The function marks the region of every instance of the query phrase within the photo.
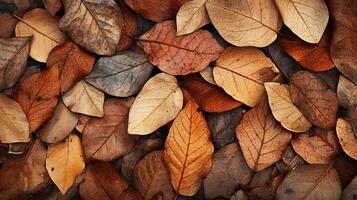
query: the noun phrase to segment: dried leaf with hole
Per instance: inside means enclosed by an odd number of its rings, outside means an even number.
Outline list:
[[[45,8],[53,15],[56,15],[61,9],[62,11],[62,1],[60,0],[42,0],[43,3]]]
[[[0,91],[14,86],[17,81],[18,81],[25,70],[29,51],[30,47],[31,39],[30,37],[24,37],[22,38],[0,38]]]
[[[270,59],[264,55],[262,51],[253,47],[245,47],[241,48],[237,47],[230,47],[224,51],[216,62],[216,65],[213,70],[213,75],[217,85],[221,87],[230,95],[237,100],[242,102],[251,107],[254,107],[260,100],[265,90],[263,84],[266,82],[271,81],[278,75],[278,70]]]
[[[88,115],[98,117],[103,117],[104,113],[103,109],[104,101],[104,93],[103,93],[91,85],[86,82],[82,80],[82,81],[78,82],[72,89],[65,93],[62,97],[62,99],[64,103],[70,110],[74,112]]]
[[[57,66],[53,66],[46,70],[34,74],[28,77],[20,83],[14,92],[13,99],[19,103],[26,114],[30,127],[30,132],[32,132],[38,128],[46,121],[51,117],[56,107],[58,100],[58,96],[60,91],[59,72]]]
[[[0,128],[1,132],[0,137],[0,143],[8,143],[29,142],[30,140],[29,123],[23,110],[19,104],[15,101],[0,92]]]
[[[330,165],[302,165],[295,170],[289,173],[285,178],[279,187],[277,191],[276,196],[277,200],[288,199],[295,199],[318,200],[339,200],[341,195],[341,186],[339,176],[336,170]]]
[[[243,117],[236,129],[236,134],[244,156],[250,168],[255,171],[260,171],[268,167],[273,164],[277,161],[280,160],[282,155],[286,149],[291,139],[291,133],[283,128],[274,118],[269,108],[265,95],[263,100],[255,107],[247,112]]]
[[[132,38],[137,34],[139,30],[139,26],[137,17],[133,11],[128,8],[128,6],[122,1],[118,1],[120,2],[117,2],[119,6],[123,16],[124,24],[121,36],[120,37],[119,43],[117,47],[116,51],[126,50],[127,49],[131,46],[133,45],[133,40]]]
[[[150,200],[148,199],[153,199],[156,195],[161,194],[162,196],[162,200],[170,200],[174,199],[175,193],[174,189],[171,185],[169,175],[165,166],[162,160],[162,151],[153,151],[147,155],[140,161],[136,165],[134,173],[134,184],[137,189],[145,199]]]
[[[282,25],[281,19],[273,0],[256,1],[254,0],[208,0],[206,4],[207,11],[212,23],[222,37],[228,42],[236,46],[250,46],[263,47],[267,46],[276,40],[279,30]]]
[[[47,60],[47,66],[57,65],[59,69],[60,75],[61,89],[61,93],[65,92],[72,88],[74,85],[91,72],[95,59],[94,55],[91,54],[82,49],[74,43],[70,41],[66,41],[66,42],[62,44],[55,47],[50,53]]]
[[[357,160],[357,149],[356,147],[357,143],[357,139],[356,135],[353,131],[351,123],[349,121],[342,118],[340,118],[337,120],[337,124],[336,129],[338,139],[344,152],[352,158],[356,160]]]
[[[144,52],[140,51],[132,51],[128,50],[126,51],[122,51],[113,56],[109,57],[101,57],[96,63],[93,71],[86,77],[86,81],[87,81],[94,86],[99,89],[110,95],[118,97],[126,97],[131,96],[138,93],[146,82],[150,78],[153,67],[149,62]]]
[[[65,13],[60,20],[60,29],[68,34],[68,35],[74,42],[87,50],[99,55],[112,55],[114,54],[118,43],[122,34],[123,24],[123,17],[119,7],[114,0],[99,0],[95,1],[87,0],[63,0]]]
[[[58,25],[58,19],[50,14],[46,9],[36,8],[27,12],[26,12],[20,22],[16,26],[15,31],[16,37],[26,37],[33,36],[32,38],[30,51],[29,53],[32,58],[40,62],[46,62],[48,56],[51,50],[56,46],[64,42],[65,38],[66,38],[65,34],[60,31]]]
[[[291,143],[296,153],[300,155],[304,160],[310,164],[328,164],[332,162],[339,152],[339,145],[335,130],[326,130],[316,127],[315,127],[308,133],[304,134],[294,135]]]
[[[189,34],[210,23],[210,19],[207,12],[205,5],[207,1],[208,0],[191,0],[182,5],[176,16],[177,34],[178,36],[182,35]]]
[[[352,125],[353,129],[357,137],[357,85],[353,83],[353,82],[341,75],[339,79],[337,90],[337,93],[339,101],[340,106],[347,110],[346,118],[352,122]]]
[[[329,15],[328,8],[324,0],[316,0],[312,1],[304,0],[274,0],[281,14],[284,24],[303,40],[310,43],[318,43],[322,36],[327,25],[329,19]]]
[[[290,98],[289,87],[288,85],[278,83],[270,82],[266,82],[264,85],[267,93],[270,107],[273,115],[276,120],[280,122],[282,126],[288,130],[293,132],[300,133],[307,131],[312,125],[304,116],[296,106],[292,102]]]
[[[79,191],[81,199],[86,200],[95,200],[100,199],[104,200],[121,199],[120,196],[123,192],[128,186],[128,185],[124,178],[120,176],[115,166],[108,162],[98,161],[91,161],[88,165],[84,179],[81,183],[79,187]]]
[[[328,129],[334,128],[336,123],[336,118],[338,107],[338,99],[336,94],[327,86],[325,82],[317,76],[307,71],[301,71],[296,73],[291,77],[290,82],[289,88],[292,102],[296,105],[306,118],[313,124],[321,128]]]
[[[211,33],[205,30],[198,30],[188,35],[180,36],[176,36],[176,29],[174,21],[167,21],[157,24],[139,38],[139,44],[144,50],[148,56],[149,61],[154,65],[156,65],[160,70],[173,75],[185,75],[190,73],[199,72],[209,65],[209,63],[217,59],[219,55],[223,50],[221,46],[213,37]]]
[[[75,180],[81,173],[85,167],[85,163],[83,151],[81,142],[79,137],[74,134],[70,134],[67,139],[63,142],[52,145],[48,147],[46,161],[46,168],[48,173],[52,180],[56,185],[63,195],[65,194],[70,187],[71,187]]]
[[[164,73],[159,73],[150,79],[146,82],[143,88],[137,96],[132,106],[131,106],[129,114],[128,131],[129,134],[144,135],[150,134],[176,117],[182,108],[183,104],[183,95],[181,90],[178,85],[177,81],[175,77]]]
[[[357,195],[357,176],[355,176],[355,177],[350,183],[343,191],[343,193],[341,199],[344,200],[349,200],[354,199]]]
[[[191,99],[187,103],[184,108],[175,119],[171,127],[165,143],[163,158],[168,169],[172,184],[174,187],[177,193],[187,196],[193,196],[198,191],[204,177],[207,175],[211,168],[214,149],[213,145],[209,138],[211,134],[203,115],[195,101]]]

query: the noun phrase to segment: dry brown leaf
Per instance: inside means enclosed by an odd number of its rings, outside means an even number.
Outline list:
[[[157,24],[139,38],[139,44],[144,50],[148,56],[150,62],[164,72],[174,75],[185,75],[190,73],[199,72],[209,65],[209,63],[215,60],[223,50],[221,46],[213,37],[211,33],[205,30],[198,30],[188,35],[180,36],[176,36],[176,29],[174,21],[166,21]]]
[[[62,11],[62,1],[60,0],[42,0],[43,3],[45,8],[53,15],[57,15],[55,14],[58,13],[61,9]]]
[[[314,126],[313,130],[308,133],[302,134],[294,135],[291,143],[296,153],[300,155],[304,160],[310,164],[328,164],[332,162],[339,152],[339,146],[337,137],[335,131],[329,130],[325,130]]]
[[[38,128],[46,121],[50,118],[57,105],[59,92],[60,91],[59,72],[57,66],[53,66],[46,70],[32,75],[23,80],[17,88],[13,95],[13,99],[19,103],[26,114],[30,127],[30,132],[32,132]]]
[[[334,128],[336,123],[336,118],[338,107],[338,99],[336,94],[327,86],[325,82],[317,76],[307,71],[301,71],[296,73],[291,77],[290,82],[289,88],[292,102],[296,105],[306,118],[313,124],[321,128],[328,129]]]
[[[59,69],[61,86],[61,93],[65,92],[72,88],[75,84],[90,73],[92,69],[93,65],[95,61],[95,56],[89,53],[82,49],[74,43],[70,41],[66,41],[66,42],[62,44],[55,47],[50,53],[47,60],[47,66],[57,65]]]
[[[178,114],[182,108],[183,104],[183,97],[182,92],[178,85],[177,81],[175,77],[164,73],[159,73],[147,81],[141,91],[137,96],[132,106],[131,106],[129,114],[128,131],[129,134],[146,135],[151,133],[175,118]]]
[[[176,16],[177,34],[178,36],[182,35],[189,34],[210,23],[210,21],[205,5],[207,1],[208,0],[191,0],[182,5]]]
[[[284,24],[303,40],[310,43],[318,43],[322,36],[327,25],[329,19],[329,15],[328,8],[324,0],[316,0],[312,1],[304,0],[274,0],[281,14]]]
[[[119,7],[114,0],[99,0],[95,1],[87,0],[63,0],[65,13],[59,22],[61,30],[67,33],[70,38],[77,44],[86,49],[98,55],[113,55],[119,42],[122,33],[123,23],[123,17]]]
[[[62,99],[64,103],[70,110],[74,112],[88,115],[98,117],[103,117],[104,113],[103,109],[104,101],[104,93],[100,91],[91,85],[86,82],[82,80],[82,81],[78,82],[72,89],[65,93],[62,97]]]
[[[70,134],[67,139],[63,142],[52,145],[48,147],[46,161],[46,168],[48,173],[52,180],[56,185],[63,195],[64,195],[71,186],[72,186],[76,179],[81,173],[85,167],[85,163],[83,151],[81,142],[79,137],[74,134]]]
[[[236,134],[244,156],[250,168],[255,171],[260,171],[268,167],[273,164],[277,161],[280,160],[282,155],[286,149],[290,141],[291,137],[291,133],[283,128],[274,118],[269,108],[267,100],[263,99],[256,107],[255,107],[246,113],[243,117],[236,130]]]
[[[76,128],[77,131],[81,133],[83,132],[87,124],[91,118],[91,117],[87,115],[79,114],[78,121],[78,122],[75,128]]]
[[[125,50],[129,48],[129,47],[133,45],[133,41],[132,38],[138,33],[139,29],[138,19],[137,18],[134,12],[127,7],[123,1],[118,1],[120,2],[117,2],[122,12],[124,23],[123,29],[122,33],[120,37],[119,43],[116,50],[119,51]]]
[[[266,82],[264,85],[268,96],[269,104],[270,108],[275,119],[280,122],[282,126],[288,130],[293,132],[300,133],[307,131],[312,125],[292,102],[290,96],[289,89],[288,85],[272,82]]]
[[[230,43],[236,46],[249,46],[264,47],[274,42],[282,25],[281,19],[273,0],[255,1],[257,0],[207,0],[206,6],[209,16],[213,24],[223,38]]]
[[[242,102],[251,107],[254,107],[260,100],[265,90],[264,87],[264,82],[271,81],[277,76],[278,70],[270,59],[264,55],[262,51],[253,47],[246,47],[242,48],[236,47],[230,47],[224,51],[216,62],[216,65],[213,70],[213,75],[216,83],[235,99]]]
[[[13,34],[15,28],[18,21],[11,13],[7,12],[0,12],[0,28],[1,26],[0,33],[0,38],[9,38],[14,35]]]
[[[232,200],[249,200],[248,196],[245,194],[243,190],[238,190],[238,191],[234,193],[234,195],[229,199]]]
[[[105,101],[104,108],[104,118],[94,118],[90,119],[85,128],[82,134],[83,135],[82,140],[85,153],[87,160],[93,160],[93,159],[106,161],[110,161],[127,154],[131,151],[135,144],[136,137],[127,133],[128,115],[129,110],[131,105],[133,101],[133,98],[126,99],[109,99]]]
[[[356,137],[354,132],[353,131],[352,126],[350,122],[342,118],[339,118],[337,121],[336,131],[337,133],[338,139],[345,153],[354,159],[357,160],[357,147],[356,149],[357,141],[357,137]]]
[[[333,165],[339,174],[339,175],[341,182],[342,188],[345,188],[352,180],[356,175],[357,177],[357,160],[355,160],[349,157],[350,156],[344,156],[346,155],[342,154],[335,158]]]
[[[142,200],[143,198],[140,193],[136,190],[130,187],[128,188],[124,191],[121,193],[120,198],[120,199],[125,200]]]
[[[46,62],[48,56],[51,50],[56,46],[64,42],[65,38],[66,38],[65,34],[60,31],[58,25],[58,19],[50,14],[47,10],[40,8],[36,8],[31,10],[24,14],[23,18],[21,20],[16,26],[15,31],[16,37],[26,37],[33,36],[31,43],[30,53],[29,53],[32,58],[40,62]]]
[[[202,113],[199,109],[198,106],[194,100],[190,100],[174,121],[171,127],[165,143],[163,158],[170,174],[171,182],[177,193],[187,196],[193,196],[198,191],[204,177],[207,175],[211,168],[214,149],[212,142],[210,140],[210,131]]]
[[[134,173],[134,184],[137,189],[146,200],[154,199],[155,195],[161,194],[162,198],[161,200],[170,200],[174,199],[175,193],[174,189],[171,185],[169,175],[165,166],[162,160],[162,151],[153,151],[147,155],[140,161],[136,165]]]
[[[354,199],[357,195],[357,176],[355,176],[355,177],[351,182],[343,191],[343,193],[341,199],[344,200],[350,200]]]
[[[289,172],[293,170],[297,167],[305,163],[304,159],[303,159],[296,153],[291,145],[290,144],[282,156],[282,159],[275,164],[275,165],[279,171],[280,172],[284,174]]]

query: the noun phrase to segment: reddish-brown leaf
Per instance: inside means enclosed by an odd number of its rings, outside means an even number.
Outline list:
[[[63,7],[62,2],[61,0],[42,0],[43,3],[45,7],[52,15],[56,15],[56,13],[60,11],[62,8]]]
[[[117,51],[119,51],[127,49],[131,46],[132,46],[133,42],[132,37],[136,35],[138,32],[138,22],[136,17],[134,13],[121,1],[119,1],[118,4],[122,12],[124,23],[124,24],[121,36],[117,47]]]
[[[140,193],[136,190],[130,187],[126,189],[126,190],[122,192],[119,199],[122,200],[142,200],[143,198]]]

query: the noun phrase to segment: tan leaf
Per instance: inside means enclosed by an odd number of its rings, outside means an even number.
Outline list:
[[[174,121],[171,127],[165,143],[163,158],[170,174],[171,182],[177,193],[187,196],[193,196],[198,191],[203,179],[208,173],[210,170],[212,165],[214,148],[212,143],[210,140],[210,131],[202,113],[199,109],[197,104],[192,100],[190,100]]]
[[[103,117],[104,113],[103,109],[104,101],[104,93],[100,91],[91,85],[86,82],[82,80],[82,81],[78,82],[72,89],[65,93],[62,97],[62,99],[64,103],[70,110],[74,112],[88,115],[98,117]]]
[[[337,121],[336,130],[338,138],[339,141],[345,153],[354,159],[357,160],[357,147],[356,149],[357,142],[357,138],[354,133],[350,122],[342,118],[339,118]]]
[[[289,87],[288,85],[272,82],[266,82],[264,85],[267,93],[270,107],[273,115],[276,120],[280,122],[282,126],[288,130],[293,132],[300,133],[307,131],[312,125],[304,116],[296,106],[292,102],[290,98]]]
[[[30,132],[32,132],[38,128],[46,121],[50,118],[57,105],[59,92],[60,91],[59,72],[57,66],[53,66],[44,71],[39,72],[31,75],[21,82],[14,93],[13,99],[19,103],[26,114],[30,127]]]
[[[310,43],[318,43],[322,36],[327,25],[329,18],[329,14],[327,6],[324,0],[316,0],[312,1],[306,0],[274,0],[281,14],[284,24],[303,40]]]
[[[75,128],[76,128],[77,131],[81,133],[83,132],[86,126],[91,118],[91,117],[87,115],[80,114],[79,113],[78,122]]]
[[[250,168],[256,171],[260,171],[268,167],[273,164],[277,161],[280,160],[282,155],[286,149],[290,141],[291,137],[291,133],[283,128],[274,118],[270,110],[268,105],[267,100],[263,99],[257,106],[247,112],[236,129],[236,134],[244,156]]]
[[[159,73],[147,81],[140,93],[137,96],[132,106],[131,106],[129,114],[128,131],[129,134],[146,135],[151,133],[175,118],[178,114],[182,108],[183,104],[183,95],[181,90],[178,85],[177,81],[175,77],[164,73]]]
[[[12,87],[18,81],[25,70],[29,51],[30,47],[31,39],[30,37],[25,37],[23,38],[10,38],[6,39],[0,38],[0,90],[6,89]]]
[[[65,194],[70,187],[71,187],[75,180],[81,173],[85,166],[84,156],[81,142],[79,137],[74,134],[70,134],[66,140],[62,142],[49,146],[47,151],[46,164],[46,168],[48,173],[52,180],[56,185],[63,195]]]
[[[311,132],[304,134],[295,135],[291,141],[291,143],[296,153],[300,155],[304,160],[311,164],[329,164],[336,157],[339,152],[339,146],[337,137],[335,131],[320,129],[322,128],[315,127]]]
[[[214,79],[213,74],[213,68],[210,66],[207,67],[203,70],[199,72],[203,79],[204,79],[209,83],[213,85],[217,85],[217,84]]]
[[[43,3],[45,8],[53,15],[57,15],[55,14],[58,13],[62,8],[62,1],[60,0],[42,0]]]
[[[139,38],[139,44],[144,50],[148,56],[149,61],[154,65],[156,65],[160,70],[173,75],[185,75],[190,73],[199,72],[209,65],[209,63],[217,59],[219,55],[223,50],[221,46],[213,37],[211,33],[205,30],[198,30],[188,35],[180,36],[176,36],[176,29],[174,21],[167,21],[157,24]]]
[[[178,36],[186,34],[189,34],[210,23],[210,21],[205,5],[207,1],[208,0],[191,0],[182,5],[176,16],[177,34]]]
[[[61,30],[67,33],[73,41],[82,47],[94,53],[101,55],[110,55],[114,54],[120,39],[123,25],[123,17],[119,7],[114,0],[99,0],[95,1],[87,0],[63,0],[65,13],[59,22]]]
[[[24,37],[33,36],[31,43],[30,53],[29,53],[32,58],[40,62],[46,62],[48,56],[51,50],[56,46],[64,42],[65,38],[66,38],[65,34],[60,31],[58,25],[58,19],[50,14],[47,10],[40,8],[36,8],[31,10],[24,14],[23,18],[21,20],[16,26],[15,31],[16,37]]]
[[[270,59],[264,55],[262,51],[253,47],[246,47],[242,48],[236,47],[230,47],[224,51],[216,62],[216,65],[213,70],[213,75],[217,85],[221,87],[230,95],[237,100],[242,102],[251,107],[254,107],[260,100],[265,90],[264,87],[264,82],[271,81],[277,76],[278,70]]]
[[[206,6],[209,16],[214,26],[225,40],[234,45],[239,46],[249,46],[264,47],[274,42],[277,37],[277,34],[282,25],[281,19],[273,0],[255,1],[257,0],[207,0]]]
[[[313,124],[321,128],[328,129],[334,128],[336,123],[336,118],[338,107],[338,99],[336,94],[317,76],[307,71],[300,71],[291,76],[289,88],[292,102],[296,105],[306,118]]]

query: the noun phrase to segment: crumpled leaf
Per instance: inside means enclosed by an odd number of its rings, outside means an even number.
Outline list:
[[[338,139],[341,145],[344,152],[352,158],[356,160],[357,160],[357,147],[356,149],[357,141],[357,137],[356,137],[354,132],[353,131],[351,123],[349,121],[342,118],[339,118],[337,121],[336,130]]]

